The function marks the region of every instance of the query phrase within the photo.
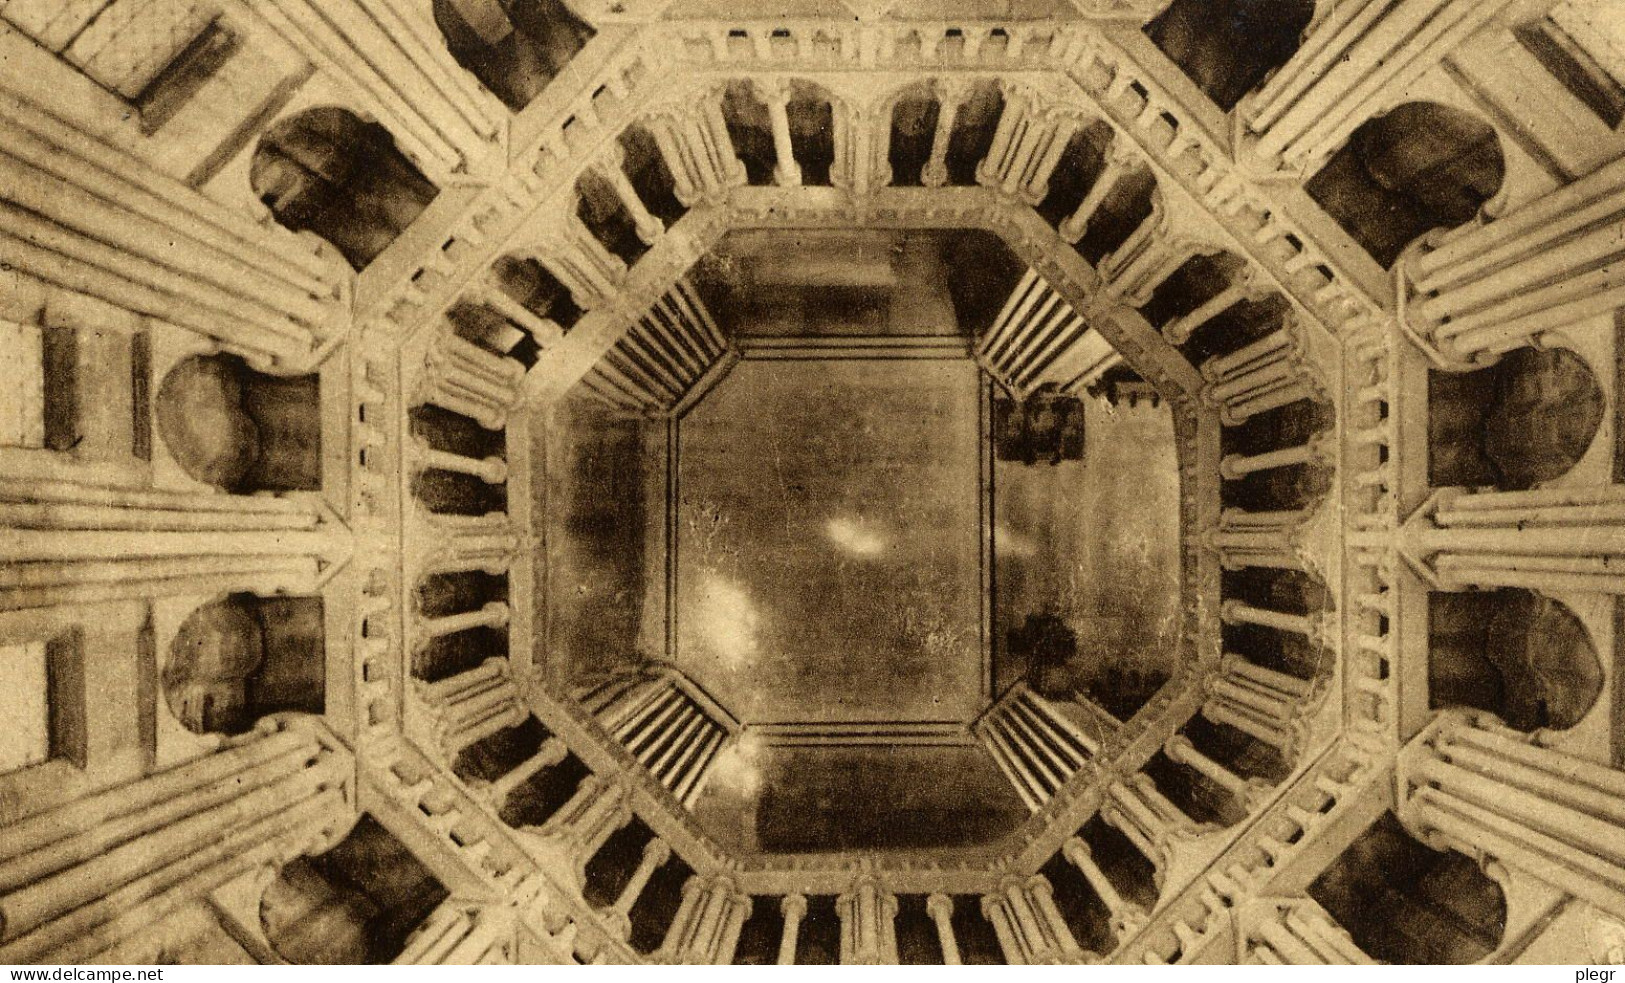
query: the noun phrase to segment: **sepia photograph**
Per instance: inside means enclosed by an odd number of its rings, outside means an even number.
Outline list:
[[[1625,0],[0,0],[0,964],[6,980],[219,983],[263,966],[610,966],[643,979],[699,966],[880,966],[1065,967],[1504,966],[1546,983],[1616,983],[1625,939]]]

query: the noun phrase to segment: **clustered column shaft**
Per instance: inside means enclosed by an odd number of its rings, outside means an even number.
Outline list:
[[[656,956],[663,962],[692,965],[728,965],[731,961],[744,923],[752,908],[752,900],[738,891],[731,880],[726,877],[705,878],[697,876],[685,883],[679,909]]]
[[[978,357],[991,373],[1016,392],[1028,393],[1049,382],[1066,392],[1075,392],[1123,360],[1103,335],[1090,329],[1085,318],[1074,311],[1070,304],[1034,270],[1026,271],[978,346]]]
[[[655,302],[583,381],[600,400],[622,409],[649,414],[667,413],[677,406],[728,351],[727,339],[690,283],[685,278]]]
[[[1121,781],[1115,782],[1108,788],[1107,801],[1101,808],[1100,817],[1124,834],[1156,867],[1160,878],[1172,858],[1172,835],[1196,831],[1196,823],[1158,789],[1150,777],[1142,773]]]
[[[454,898],[442,902],[408,938],[400,955],[392,962],[396,965],[502,965],[510,963],[515,927],[511,916],[486,906]]]
[[[1401,791],[1400,818],[1426,840],[1481,859],[1493,859],[1560,888],[1619,918],[1625,914],[1625,773],[1537,743],[1532,737],[1510,730],[1488,714],[1447,714],[1402,752],[1400,761]]]
[[[1436,64],[1438,59],[1497,14],[1506,4],[1473,0],[1353,0],[1333,8],[1291,60],[1241,103],[1240,116],[1256,136],[1256,153],[1266,160],[1284,159],[1291,166],[1312,174],[1364,120],[1382,108],[1386,94],[1402,90]]]
[[[33,608],[124,598],[141,598],[232,589],[285,590],[315,583],[319,563],[334,544],[315,499],[298,497],[233,496],[87,487],[59,482],[0,481],[0,606]]]
[[[283,230],[260,228],[250,217],[222,205],[137,158],[73,127],[17,98],[0,110],[0,180],[9,201],[0,207],[0,263],[46,282],[71,282],[84,293],[292,366],[302,366],[325,339],[343,330],[347,313],[338,296],[342,274]]]
[[[1247,926],[1248,945],[1245,961],[1265,965],[1375,965],[1376,961],[1359,949],[1347,931],[1334,920],[1319,904],[1307,897],[1271,909]]]
[[[1111,914],[1114,931],[1119,939],[1126,937],[1145,923],[1148,914],[1143,907],[1125,899],[1094,859],[1092,851],[1087,843],[1075,835],[1067,841],[1063,848],[1064,857],[1077,868]]]
[[[734,735],[732,722],[716,717],[687,681],[670,669],[649,675],[620,677],[592,690],[584,701],[608,732],[647,769],[650,775],[683,803],[692,802],[702,788],[712,766]]]
[[[1048,701],[1022,683],[1013,688],[972,726],[972,731],[983,743],[1030,809],[1037,811],[1084,766],[1098,749],[1098,743]]]
[[[1473,493],[1450,490],[1439,493],[1431,523],[1413,524],[1403,532],[1405,546],[1415,555],[1430,560],[1441,581],[1450,589],[1477,587],[1519,587],[1537,590],[1570,590],[1625,594],[1625,575],[1619,571],[1625,560],[1625,486],[1608,485],[1594,488],[1545,488],[1528,491]]]
[[[1160,194],[1154,197],[1152,211],[1118,248],[1101,260],[1098,271],[1108,288],[1130,306],[1140,307],[1149,302],[1156,288],[1186,262],[1197,255],[1214,252],[1214,248],[1200,238],[1186,234],[1187,223],[1176,219],[1176,209]]]
[[[430,711],[436,735],[447,755],[453,757],[467,747],[510,727],[523,723],[529,715],[510,676],[506,658],[489,658],[477,667],[436,682],[417,681],[418,694]]]
[[[860,878],[850,891],[837,899],[836,910],[841,923],[840,942],[840,960],[841,964],[876,965],[897,964],[898,956],[895,923],[898,906],[895,896],[881,889],[873,877]]]
[[[344,789],[353,765],[314,721],[295,717],[269,718],[259,729],[229,743],[224,750],[126,785],[97,793],[0,829],[0,958],[15,964],[47,960],[81,962],[240,874],[261,865],[283,863],[331,840],[330,833],[347,829],[355,814]]]
[[[448,324],[438,334],[427,360],[422,381],[424,400],[473,419],[488,429],[499,430],[504,427],[509,413],[520,397],[524,367],[521,363],[490,351],[456,335]]]
[[[1313,689],[1313,683],[1288,674],[1257,666],[1238,654],[1225,654],[1222,664],[1222,673],[1210,682],[1208,698],[1201,709],[1203,716],[1216,723],[1231,726],[1285,753],[1297,745],[1301,729],[1301,707]]]
[[[573,302],[584,312],[607,304],[616,295],[627,270],[625,262],[610,252],[591,232],[572,208],[563,216],[557,219],[558,226],[548,238],[546,245],[535,250],[533,258],[544,267],[570,292]]]
[[[420,572],[428,574],[438,574],[480,571],[494,575],[506,573],[520,546],[519,536],[507,513],[493,512],[482,515],[468,516],[445,513],[426,513],[420,517],[425,529],[425,539],[432,543],[441,544],[424,558]]]
[[[1045,877],[1035,875],[1029,878],[1009,877],[1002,883],[1000,892],[983,897],[981,905],[984,915],[990,920],[1007,961],[1013,965],[1070,963],[1083,961],[1083,953],[1054,903],[1052,887]]]
[[[673,179],[675,197],[687,207],[704,201],[715,201],[725,196],[729,190],[746,183],[746,172],[734,149],[726,126],[720,89],[708,89],[690,103],[665,108],[649,118],[647,125]]]
[[[1284,328],[1229,354],[1211,359],[1201,367],[1207,384],[1203,391],[1203,398],[1219,408],[1222,421],[1229,426],[1239,425],[1254,416],[1314,396],[1315,388],[1306,367],[1301,339],[1296,331]]]
[[[977,182],[1032,205],[1042,202],[1048,193],[1049,181],[1069,142],[1080,127],[1080,120],[1069,113],[1039,110],[1035,93],[1017,83],[1005,85],[1005,103],[989,151],[977,167]]]
[[[1433,343],[1445,358],[1469,367],[1525,345],[1549,331],[1568,328],[1625,307],[1625,248],[1618,231],[1625,214],[1625,161],[1618,161],[1529,203],[1500,218],[1457,233],[1411,259],[1407,271],[1416,295],[1406,310],[1413,330]]]

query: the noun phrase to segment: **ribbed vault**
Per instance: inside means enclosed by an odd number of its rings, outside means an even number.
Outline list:
[[[1615,602],[1619,594],[1620,107],[1617,24],[1587,0],[1345,0],[1212,12],[1186,0],[1044,0],[937,7],[865,0],[748,13],[706,0],[362,0],[73,5],[15,0],[0,11],[0,333],[9,352],[0,417],[0,687],[22,699],[0,783],[0,957],[10,961],[1129,963],[1537,960],[1625,918]],[[1080,639],[1077,619],[1038,603],[1079,570],[1076,552],[1142,549],[1144,581],[1114,631]],[[1413,947],[1371,911],[1441,927]],[[866,794],[911,783],[893,812],[864,811]],[[1140,505],[1142,526],[1075,520]],[[1527,120],[1527,91],[1562,111]]]

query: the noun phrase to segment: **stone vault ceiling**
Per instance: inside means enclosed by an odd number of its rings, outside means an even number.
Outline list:
[[[0,642],[21,728],[0,777],[0,956],[8,961],[805,962],[1248,962],[1505,961],[1573,956],[1625,920],[1625,827],[1614,610],[1619,594],[1617,352],[1624,103],[1614,17],[1581,1],[1339,0],[1221,18],[1195,0],[788,1],[748,12],[701,0],[358,0],[60,5],[16,0],[0,8],[0,255],[11,402],[0,420]],[[1408,941],[1367,910],[1379,893],[1395,911],[1457,925]],[[1540,91],[1563,123],[1522,120],[1518,91]]]
[[[910,757],[921,776],[953,762],[972,785],[955,790],[985,809],[1004,809],[1006,831],[1067,781],[1108,729],[1107,717],[1050,719],[1067,757],[977,756],[981,733],[1008,725],[1024,741],[1037,720],[1002,720],[999,697],[1048,659],[1046,692],[1069,700],[1080,685],[1092,687],[1126,718],[1150,695],[1122,693],[1113,667],[1137,659],[1156,669],[1146,682],[1152,691],[1180,665],[1179,474],[1173,421],[1153,403],[1120,411],[1044,390],[1030,405],[1049,415],[1030,423],[994,375],[1001,355],[1028,375],[1058,377],[1070,392],[1113,371],[1109,345],[1066,358],[1082,320],[991,236],[954,230],[915,232],[808,230],[746,233],[727,239],[688,276],[715,311],[731,352],[710,369],[648,318],[551,420],[536,514],[547,514],[548,569],[571,571],[549,581],[544,645],[557,693],[603,700],[603,679],[663,662],[739,733],[720,750],[708,781],[683,797],[706,827],[740,827],[733,851],[783,853],[786,841],[837,866],[866,837],[849,827],[834,841],[778,829],[779,803],[816,796],[823,810],[871,811],[869,842],[893,843],[904,812],[932,790],[904,776],[871,785],[817,788],[789,764],[862,754]],[[628,390],[682,363],[701,375],[670,415],[629,412]],[[662,753],[640,725],[626,724],[624,742],[652,760]],[[991,835],[958,830],[938,806],[943,838],[967,847]],[[1156,559],[1115,558],[1105,530],[1115,527],[1119,541]],[[1112,475],[1132,474],[1140,495],[1114,501]],[[1126,435],[1158,442],[1104,460]],[[1114,660],[1090,657],[1089,648],[1115,642],[1124,648]],[[1017,336],[1015,314],[1026,306],[1038,330]],[[1118,622],[1159,621],[1146,641]],[[627,489],[618,508],[600,504],[604,487]],[[1142,596],[1095,581],[1141,581]]]

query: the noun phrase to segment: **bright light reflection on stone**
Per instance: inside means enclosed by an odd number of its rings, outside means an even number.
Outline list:
[[[734,743],[719,754],[713,764],[708,783],[711,789],[749,799],[757,797],[762,790],[765,745],[759,737],[747,730]]]
[[[708,575],[705,580],[696,614],[697,630],[702,641],[725,669],[734,670],[742,668],[756,655],[761,616],[742,586],[723,577]]]
[[[826,534],[839,549],[851,556],[865,558],[878,556],[886,550],[887,540],[876,531],[864,527],[859,521],[843,518],[832,518],[826,525]]]

